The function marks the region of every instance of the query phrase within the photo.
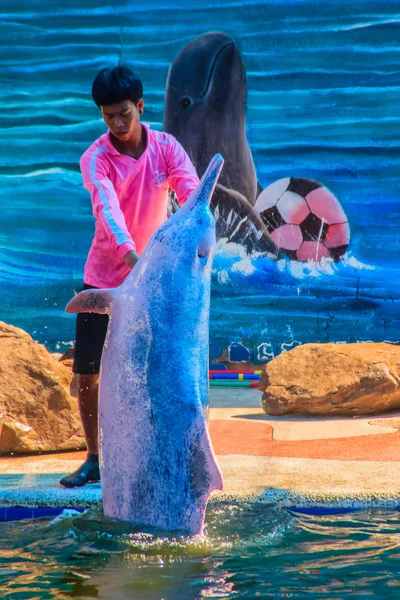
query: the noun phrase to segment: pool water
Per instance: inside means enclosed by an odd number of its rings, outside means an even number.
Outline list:
[[[355,598],[398,598],[400,594],[400,517],[398,512],[372,510],[335,515],[308,515],[296,513],[267,504],[246,502],[234,503],[223,502],[210,505],[207,514],[207,532],[203,538],[188,538],[176,533],[166,534],[106,520],[98,510],[92,510],[80,515],[68,510],[55,519],[48,518],[32,521],[6,522],[0,524],[0,598],[42,600],[57,598],[102,598],[108,600],[176,600],[211,598],[294,598],[336,600],[347,598],[350,593]]]

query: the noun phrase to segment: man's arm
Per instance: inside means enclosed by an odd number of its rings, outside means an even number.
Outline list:
[[[89,191],[92,203],[93,215],[100,223],[107,235],[115,252],[123,259],[126,264],[132,268],[138,259],[134,243],[127,228],[124,216],[121,210],[118,198],[111,180],[109,179],[107,162],[102,157],[102,153],[97,151],[90,155],[83,155],[80,164],[84,186]]]
[[[184,204],[189,197],[192,191],[197,187],[199,180],[195,169],[189,157],[179,142],[172,136],[168,134],[168,143],[166,147],[165,157],[167,162],[168,171],[168,175],[167,179],[170,187],[176,194],[180,205]]]
[[[126,254],[125,255],[123,259],[126,264],[132,269],[135,265],[139,259],[139,255],[133,249]]]

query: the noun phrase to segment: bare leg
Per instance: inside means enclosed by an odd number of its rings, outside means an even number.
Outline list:
[[[99,377],[97,373],[90,375],[78,375],[78,402],[84,431],[87,444],[88,453],[87,458],[81,467],[70,475],[60,480],[60,484],[66,487],[74,487],[81,486],[90,481],[98,481],[100,478],[98,458],[98,387]]]

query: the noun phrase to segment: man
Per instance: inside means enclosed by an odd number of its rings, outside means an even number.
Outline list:
[[[170,135],[152,130],[140,122],[144,107],[142,82],[130,69],[122,65],[108,69],[102,69],[95,78],[92,87],[93,100],[100,109],[109,131],[92,144],[82,157],[80,163],[84,185],[91,195],[93,213],[96,220],[94,237],[84,269],[84,288],[111,288],[121,285],[135,264],[150,238],[167,217],[168,189],[174,190],[181,205],[185,202],[199,182],[195,169],[181,145]],[[66,487],[80,486],[90,481],[100,480],[98,456],[98,386],[100,361],[108,324],[108,315],[82,313],[77,315],[75,354],[73,370],[78,376],[78,401],[88,449],[87,459],[80,468],[59,482]]]

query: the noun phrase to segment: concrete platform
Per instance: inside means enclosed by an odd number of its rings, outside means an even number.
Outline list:
[[[224,478],[224,491],[213,494],[211,501],[251,498],[297,508],[321,507],[332,508],[378,506],[397,507],[400,503],[400,413],[370,418],[336,418],[268,417],[261,408],[261,393],[252,389],[221,389],[212,390],[211,399],[210,433]],[[79,466],[85,457],[84,451],[69,453],[0,458],[0,508],[17,507],[37,507],[82,508],[99,504],[101,499],[101,487],[99,483],[91,484],[79,489],[67,490],[58,485],[59,479]]]

